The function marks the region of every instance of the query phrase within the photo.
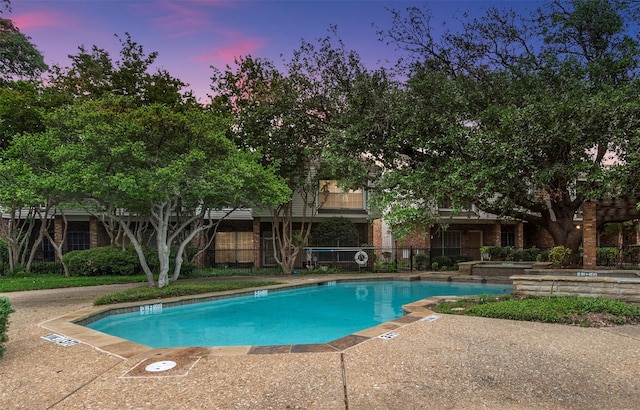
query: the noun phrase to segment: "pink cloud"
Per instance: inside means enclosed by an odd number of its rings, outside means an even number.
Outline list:
[[[148,6],[149,3],[135,3],[132,7],[148,16],[152,24],[159,30],[171,37],[183,37],[195,34],[202,31],[203,28],[209,25],[207,13],[199,6],[203,3],[193,2],[160,1],[153,3],[153,7]]]
[[[65,18],[60,13],[54,12],[32,12],[10,17],[11,19],[17,27],[21,30],[35,29],[45,27],[52,27],[65,25]]]
[[[266,41],[264,38],[246,38],[232,41],[231,43],[223,47],[216,48],[208,52],[195,57],[192,61],[199,62],[203,62],[229,64],[233,63],[234,59],[242,56],[246,56],[263,47]]]

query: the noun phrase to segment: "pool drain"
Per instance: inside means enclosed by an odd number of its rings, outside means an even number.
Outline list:
[[[145,370],[149,372],[160,372],[172,369],[176,366],[176,362],[172,361],[158,361],[160,362],[155,362],[150,364],[146,366]]]

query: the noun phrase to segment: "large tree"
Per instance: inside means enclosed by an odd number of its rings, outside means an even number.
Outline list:
[[[0,231],[0,235],[8,244],[10,251],[10,269],[14,270],[19,264],[29,271],[43,240],[47,239],[55,250],[62,264],[66,276],[70,276],[68,270],[61,258],[65,241],[67,223],[64,210],[70,202],[78,180],[76,175],[66,173],[63,168],[67,157],[71,154],[55,135],[45,131],[37,134],[25,133],[14,137],[0,160],[0,172],[2,179],[0,198],[4,213],[8,216]],[[53,238],[51,233],[56,215],[65,222],[61,237]]]
[[[159,104],[139,107],[130,97],[105,95],[97,100],[82,101],[53,111],[46,134],[25,135],[39,148],[38,141],[55,141],[50,152],[54,155],[55,179],[68,183],[58,185],[58,189],[92,211],[119,224],[138,253],[142,267],[151,285],[156,285],[154,275],[158,275],[157,286],[162,287],[179,277],[185,249],[197,235],[217,222],[211,215],[213,211],[221,211],[244,207],[275,205],[287,195],[286,187],[278,180],[273,171],[262,167],[256,154],[241,151],[225,138],[228,128],[225,117],[216,116],[197,107],[181,111]],[[160,272],[151,272],[142,243],[131,222],[152,225],[159,260]]]
[[[598,199],[619,193],[619,185],[614,177],[615,161],[633,160],[626,148],[636,136],[638,113],[636,86],[639,53],[633,27],[626,18],[627,4],[615,1],[595,0],[554,1],[530,16],[523,16],[509,10],[490,9],[483,18],[464,22],[462,32],[449,32],[439,39],[435,37],[428,12],[413,8],[405,15],[394,11],[394,27],[384,36],[415,55],[406,86],[400,90],[391,88],[384,93],[387,98],[399,92],[402,96],[391,114],[383,117],[392,127],[381,127],[379,122],[364,128],[372,137],[365,151],[380,154],[376,157],[385,167],[385,174],[380,183],[379,205],[387,210],[387,218],[399,226],[432,224],[437,221],[437,204],[446,198],[459,210],[473,203],[481,209],[498,215],[528,221],[546,229],[557,244],[571,248],[576,258],[582,236],[573,221],[585,199]]]
[[[270,208],[272,222],[275,259],[285,273],[292,273],[298,253],[307,245],[312,225],[323,198],[320,194],[320,181],[324,179],[343,179],[337,169],[329,165],[327,156],[332,140],[335,118],[340,115],[345,94],[357,72],[363,69],[357,54],[346,50],[340,41],[336,44],[331,35],[314,44],[304,41],[291,60],[286,63],[284,70],[277,69],[272,62],[248,57],[239,60],[235,67],[228,67],[224,72],[214,69],[213,86],[217,101],[223,104],[234,115],[233,138],[239,146],[262,152],[264,165],[277,165],[281,176],[292,192],[288,201]]]
[[[76,183],[67,187],[78,203],[95,213],[103,220],[117,223],[134,246],[150,284],[155,285],[154,275],[159,274],[157,284],[161,287],[178,278],[185,249],[195,236],[217,223],[211,215],[213,211],[227,211],[239,207],[276,206],[288,192],[271,168],[262,166],[257,153],[239,149],[225,137],[229,130],[228,116],[224,112],[207,109],[195,103],[190,93],[182,93],[184,83],[162,70],[149,73],[157,53],[145,54],[142,47],[127,36],[121,43],[120,60],[114,63],[105,51],[94,46],[90,54],[81,46],[77,55],[71,57],[72,65],[66,68],[56,67],[51,79],[52,88],[67,96],[65,105],[48,113],[46,134],[57,141],[67,155],[59,158],[56,170]],[[147,264],[142,239],[133,226],[152,225],[161,272],[152,272]],[[174,264],[171,278],[170,263]]]

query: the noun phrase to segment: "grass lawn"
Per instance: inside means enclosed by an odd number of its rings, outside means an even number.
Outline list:
[[[441,302],[433,310],[440,313],[488,317],[506,319],[575,325],[586,327],[598,327],[640,323],[640,306],[633,304],[597,297],[598,298],[570,296],[535,297],[532,296],[515,298],[509,295],[498,298],[485,295],[475,299],[465,299],[449,302]]]
[[[127,276],[107,276],[85,277],[66,277],[55,274],[44,274],[40,275],[18,276],[0,276],[0,293],[29,290],[65,288],[126,283],[142,283],[147,281],[145,275]]]
[[[278,284],[278,282],[274,281],[244,280],[230,280],[226,281],[219,281],[204,283],[187,283],[181,284],[177,283],[171,284],[162,288],[154,288],[147,286],[141,286],[120,291],[105,295],[98,298],[94,301],[94,305],[99,305],[157,299],[200,294],[266,286]]]
[[[161,289],[148,286],[145,275],[126,276],[65,277],[55,274],[42,274],[44,275],[16,276],[6,276],[0,277],[0,293],[30,290],[64,288],[127,283],[142,283],[143,285],[101,296],[93,303],[97,305],[137,301],[199,294],[273,285],[279,283],[275,281],[255,280],[225,280],[205,281],[197,283],[173,283]]]

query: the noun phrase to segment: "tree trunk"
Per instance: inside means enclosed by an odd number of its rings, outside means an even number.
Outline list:
[[[62,265],[65,277],[70,277],[70,273],[68,267],[65,263],[63,259],[64,243],[65,245],[66,240],[68,223],[66,217],[62,211],[61,213],[64,224],[63,230],[62,237],[59,244],[51,236],[48,230],[48,226],[49,222],[47,222],[47,226],[42,230],[41,228],[41,233],[48,239],[56,252],[57,258]],[[54,224],[55,222],[55,211],[54,213]]]
[[[34,216],[33,208],[29,208],[26,218],[22,217],[22,207],[11,211],[10,219],[4,222],[0,225],[2,229],[0,235],[7,243],[9,250],[9,268],[11,272],[15,272],[19,265],[24,264],[26,260],[27,248],[28,241],[33,230],[34,224]]]
[[[542,225],[550,234],[552,236],[555,246],[563,246],[570,249],[571,253],[568,257],[568,264],[571,266],[577,266],[581,263],[580,246],[582,243],[582,230],[578,229],[573,223],[573,217],[569,220],[564,220],[548,221]]]
[[[158,288],[163,288],[169,284],[169,280],[168,275],[170,264],[170,250],[169,246],[165,243],[158,243],[158,248],[159,268],[160,270],[158,280]]]
[[[293,273],[297,256],[304,247],[310,235],[313,221],[317,212],[317,204],[315,203],[317,196],[317,184],[311,184],[310,188],[304,189],[301,195],[303,202],[307,206],[303,206],[303,213],[299,229],[293,229],[292,200],[287,203],[272,209],[272,226],[274,254],[276,261],[281,268],[284,274],[289,274]],[[307,207],[311,207],[311,214],[307,216]]]
[[[156,285],[153,274],[148,265],[144,252],[140,243],[133,232],[132,232],[127,223],[128,222],[117,217],[117,221],[121,226],[126,235],[128,236],[138,256],[140,264],[147,278],[148,282],[151,287]]]

